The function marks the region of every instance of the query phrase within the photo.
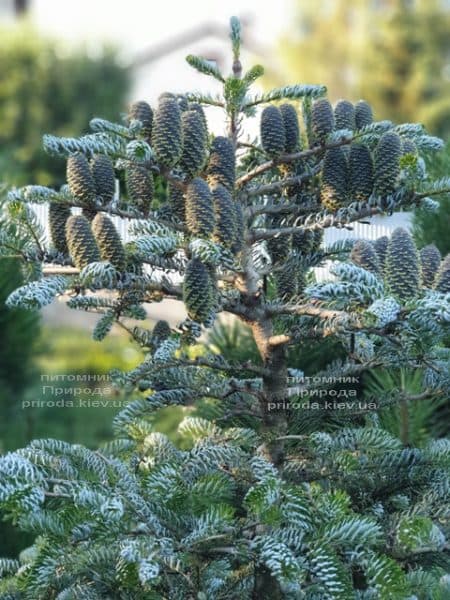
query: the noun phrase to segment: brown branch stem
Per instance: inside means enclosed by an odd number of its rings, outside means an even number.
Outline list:
[[[350,144],[353,139],[345,139],[318,146],[305,150],[293,153],[285,153],[258,166],[239,178],[236,182],[236,187],[241,187],[245,185],[255,178],[261,175],[274,167],[284,163],[289,163],[322,153],[325,150],[341,146]]]

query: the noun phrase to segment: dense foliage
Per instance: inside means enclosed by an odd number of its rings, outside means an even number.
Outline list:
[[[413,230],[415,239],[420,246],[424,246],[430,244],[435,244],[443,255],[450,253],[450,238],[448,234],[450,227],[450,199],[448,196],[441,199],[438,210],[432,212],[420,209],[414,212],[413,219]],[[445,176],[450,171],[450,143],[447,143],[444,151],[437,156],[429,157],[427,167],[430,174],[437,178]]]
[[[21,255],[17,251],[17,245],[12,251],[6,246],[2,248],[0,264],[0,326],[2,342],[0,346],[0,449],[4,450],[8,445],[5,438],[10,439],[11,420],[15,419],[15,411],[23,396],[27,387],[34,378],[34,372],[33,355],[36,351],[36,342],[39,332],[39,315],[19,307],[11,309],[6,306],[5,302],[9,295],[18,287],[24,283],[24,276],[21,270]],[[4,189],[0,189],[0,210],[5,202]],[[9,226],[0,218],[0,231]],[[14,236],[16,227],[12,226],[9,230],[9,235]]]
[[[449,65],[450,42],[448,32],[450,25],[450,15],[447,4],[441,0],[366,0],[335,0],[331,2],[313,3],[306,0],[296,0],[297,11],[290,28],[279,43],[281,70],[278,66],[271,79],[282,76],[297,80],[319,81],[326,83],[331,99],[353,96],[363,97],[370,101],[380,118],[388,118],[400,121],[416,120],[426,125],[432,133],[447,137],[450,131],[450,88]]]
[[[93,338],[101,341],[117,322],[147,351],[143,362],[133,370],[112,373],[116,385],[132,392],[135,399],[114,417],[115,440],[96,451],[57,440],[38,440],[0,459],[0,503],[6,516],[38,537],[17,559],[1,561],[0,598],[223,599],[227,598],[380,599],[446,599],[450,592],[448,543],[450,484],[450,441],[427,439],[417,448],[385,429],[377,413],[388,407],[448,396],[450,353],[442,344],[450,319],[450,263],[434,249],[418,250],[407,230],[396,229],[390,239],[323,246],[323,230],[331,226],[346,227],[370,216],[420,205],[435,210],[437,197],[450,191],[450,179],[431,181],[421,155],[441,149],[443,142],[426,134],[422,125],[375,121],[367,102],[330,104],[323,86],[294,85],[255,95],[250,87],[263,71],[259,65],[244,72],[239,57],[241,38],[239,21],[231,19],[233,70],[228,77],[203,58],[188,56],[189,65],[223,83],[222,96],[162,94],[154,111],[145,101],[134,104],[124,125],[94,118],[91,133],[80,138],[44,137],[44,146],[50,154],[67,156],[67,184],[58,190],[33,185],[10,192],[9,219],[21,225],[23,256],[31,281],[10,294],[7,305],[38,309],[64,293],[69,307],[100,314]],[[231,314],[249,325],[261,360],[233,363],[211,349],[192,357],[191,347],[221,312]],[[375,367],[420,370],[420,391],[412,396],[406,386],[360,401],[357,389],[359,376]],[[334,337],[346,354],[307,378],[299,368],[287,367],[290,348],[327,336]],[[159,321],[151,332],[145,325],[145,304],[165,298],[183,299],[188,317],[176,328]],[[168,406],[186,406],[177,444],[154,428],[154,414]],[[223,108],[228,126],[227,136],[210,137],[202,105]],[[46,245],[30,207],[31,202],[50,202],[51,245]],[[251,144],[242,136],[245,118],[260,117],[260,138]],[[129,219],[133,240],[124,246],[110,216]],[[330,282],[316,283],[312,268],[330,259]],[[153,204],[154,190],[162,178],[167,182],[167,202]],[[113,194],[113,180],[120,173],[127,186],[127,199]],[[16,239],[7,233],[2,238],[12,245]]]
[[[41,143],[42,132],[50,130],[59,135],[66,135],[74,131],[82,132],[95,111],[99,111],[107,118],[113,118],[122,110],[129,88],[129,75],[125,67],[121,65],[115,51],[106,48],[93,54],[86,49],[70,49],[58,42],[44,38],[28,26],[18,26],[13,29],[2,29],[0,37],[0,158],[0,180],[9,184],[21,185],[28,183],[47,185],[61,185],[64,180],[64,162],[50,157],[43,151]]]

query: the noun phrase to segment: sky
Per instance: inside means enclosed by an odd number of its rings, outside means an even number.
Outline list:
[[[263,0],[197,0],[179,1],[128,0],[121,2],[114,0],[77,0],[73,1],[49,0],[33,0],[33,16],[38,25],[67,39],[80,39],[107,38],[124,43],[129,51],[136,51],[164,39],[174,34],[203,22],[214,21],[220,24],[227,22],[230,16],[234,15],[248,17],[252,19],[252,34],[260,41],[270,44],[289,23],[293,0],[279,0],[266,6]]]

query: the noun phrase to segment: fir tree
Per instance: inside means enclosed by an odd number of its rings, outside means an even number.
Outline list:
[[[188,56],[189,64],[224,85],[221,97],[193,93],[161,95],[150,131],[150,110],[122,125],[96,119],[96,131],[80,138],[44,137],[46,150],[69,159],[71,190],[30,187],[11,191],[3,243],[12,246],[16,228],[28,231],[29,241],[20,253],[30,281],[10,294],[7,305],[37,309],[67,291],[69,307],[102,315],[93,335],[101,340],[117,321],[148,351],[143,362],[130,372],[113,372],[114,382],[135,394],[133,400],[114,418],[115,440],[97,451],[51,439],[37,441],[0,459],[0,504],[6,516],[37,536],[35,544],[17,559],[1,560],[0,598],[148,598],[359,599],[446,598],[449,594],[448,520],[450,493],[450,442],[442,438],[415,449],[382,428],[376,411],[411,399],[397,388],[360,406],[355,383],[371,367],[423,369],[421,400],[448,395],[450,355],[442,343],[449,326],[448,257],[440,265],[434,290],[422,285],[417,247],[402,230],[374,251],[361,243],[352,251],[348,241],[327,247],[322,243],[325,228],[350,225],[369,216],[427,203],[450,191],[450,179],[428,182],[413,173],[405,180],[397,169],[398,149],[403,138],[413,139],[419,152],[437,150],[443,145],[418,126],[376,122],[351,131],[335,131],[335,114],[323,86],[292,85],[255,96],[251,85],[263,70],[257,66],[244,73],[240,57],[241,35],[239,20],[231,19],[233,70],[228,77],[203,58]],[[140,177],[137,196],[129,201],[91,197],[90,179],[81,159],[103,154],[114,160],[114,170],[153,174],[169,183],[167,202],[154,203]],[[47,247],[28,203],[50,202],[72,207],[85,207],[87,189],[91,205],[98,213],[130,220],[132,239],[123,250],[107,216],[96,216],[92,224],[82,215],[70,215],[65,226],[70,260]],[[248,324],[258,353],[258,361],[236,363],[207,349],[193,354],[192,347],[222,312]],[[198,173],[199,159],[183,151],[183,115],[191,103],[222,107],[229,126],[228,137],[215,138],[207,146],[206,168]],[[334,360],[311,378],[287,364],[288,351],[330,335],[347,351],[345,360]],[[345,148],[361,143],[375,156],[374,191],[352,198]],[[175,328],[161,321],[152,332],[146,325],[145,302],[159,302],[163,297],[184,301],[188,317]],[[188,415],[179,425],[180,445],[154,429],[154,415],[170,406],[188,407]],[[272,104],[281,100],[302,104],[303,136],[310,146],[293,151],[292,111],[286,137],[287,113]],[[260,117],[262,139],[249,146],[240,137],[242,119]],[[332,257],[331,281],[315,283],[312,268]],[[323,203],[323,183],[336,188],[338,203]],[[285,176],[284,166],[293,163],[297,170]],[[129,319],[142,320],[142,326],[129,327]],[[388,175],[381,169],[383,160],[389,163]],[[407,261],[407,274],[401,272],[402,261]]]

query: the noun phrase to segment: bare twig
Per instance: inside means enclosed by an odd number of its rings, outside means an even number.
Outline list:
[[[320,170],[320,166],[316,166],[311,172],[302,174],[303,175],[289,177],[270,183],[264,185],[256,186],[247,190],[245,193],[247,197],[260,196],[277,192],[281,192],[284,187],[301,184],[318,174]]]
[[[275,215],[280,214],[290,214],[296,216],[308,215],[317,213],[322,207],[317,203],[306,206],[302,206],[295,204],[283,201],[276,204],[270,203],[258,204],[245,208],[245,214],[247,219],[251,220],[255,217],[262,214],[271,214]]]
[[[281,334],[279,335],[275,335],[270,337],[268,341],[268,344],[272,347],[285,344],[289,342],[291,338],[289,335]]]
[[[59,275],[68,275],[66,276],[74,275],[78,275],[81,271],[77,268],[69,266],[48,266],[44,267],[42,271],[44,276]]]
[[[302,315],[319,317],[325,319],[330,319],[347,315],[346,311],[327,309],[319,306],[315,306],[312,304],[284,304],[284,305],[268,307],[267,312],[268,316],[271,316],[283,314]]]
[[[263,149],[258,146],[254,144],[242,142],[238,142],[237,147],[240,148],[246,148],[254,150],[260,153],[265,155],[265,153]]]
[[[288,154],[282,154],[278,157],[255,167],[255,168],[239,178],[236,182],[236,187],[241,187],[245,185],[255,178],[276,166],[285,163],[289,163],[315,155],[319,154],[325,150],[352,143],[352,139],[344,139],[324,145],[314,147],[310,149]]]
[[[46,497],[61,498],[71,499],[72,497],[68,494],[54,492],[44,491],[44,494]]]

